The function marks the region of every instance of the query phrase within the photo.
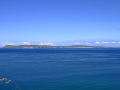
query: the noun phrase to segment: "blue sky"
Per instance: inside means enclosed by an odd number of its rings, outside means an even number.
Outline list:
[[[80,40],[88,40],[86,41],[93,40],[120,40],[120,0],[0,0],[0,42],[22,42],[26,41],[33,42],[38,42],[42,41],[51,42],[58,42]]]

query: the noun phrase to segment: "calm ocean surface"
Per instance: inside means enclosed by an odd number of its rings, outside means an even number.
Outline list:
[[[5,77],[15,82],[21,89],[22,90],[120,90],[120,49],[0,49],[0,78]],[[8,84],[8,85],[3,82],[1,83],[0,81],[0,90],[13,90],[14,85],[12,83]],[[20,89],[16,89],[14,90],[18,90]]]

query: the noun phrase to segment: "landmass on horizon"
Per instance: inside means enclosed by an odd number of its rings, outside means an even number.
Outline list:
[[[45,45],[6,45],[2,48],[14,48],[18,49],[16,48],[20,49],[24,48],[23,49],[25,48],[32,49],[47,48],[120,48],[120,47],[110,47],[96,46],[92,46],[82,45],[78,45],[64,46],[59,46]]]

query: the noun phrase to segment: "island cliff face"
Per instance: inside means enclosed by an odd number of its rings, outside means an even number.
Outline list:
[[[7,45],[2,48],[25,48],[31,49],[34,48],[32,49],[37,48],[39,49],[40,48],[100,48],[98,47],[90,46],[80,45],[66,46],[56,46],[42,45],[17,45],[19,46],[13,45]]]

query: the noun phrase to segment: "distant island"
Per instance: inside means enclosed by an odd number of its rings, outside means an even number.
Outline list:
[[[17,48],[15,49],[19,48],[18,49],[22,48],[20,49],[24,48],[22,49],[27,48],[25,49],[29,48],[27,49],[33,49],[46,48],[103,48],[105,47],[95,46],[91,46],[83,45],[79,45],[65,46],[57,46],[43,45],[6,45],[2,48]]]

